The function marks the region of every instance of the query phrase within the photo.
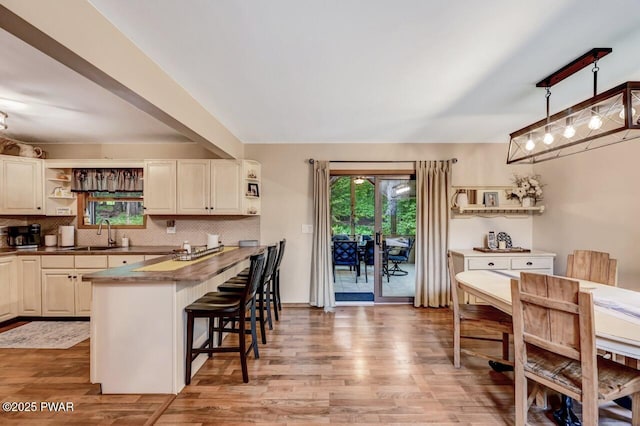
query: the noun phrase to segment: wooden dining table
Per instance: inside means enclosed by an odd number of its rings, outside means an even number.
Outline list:
[[[594,316],[596,339],[596,346],[600,349],[627,357],[627,364],[636,368],[640,357],[640,292],[583,280],[578,280],[581,290],[592,291],[594,298]],[[460,288],[464,291],[511,315],[511,290],[510,283],[511,279],[520,277],[517,272],[498,270],[479,270],[461,272],[455,275]]]

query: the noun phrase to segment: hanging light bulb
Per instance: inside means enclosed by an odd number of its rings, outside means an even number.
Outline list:
[[[619,114],[620,119],[625,119],[625,107],[623,106],[620,113]],[[636,109],[632,107],[631,111],[632,113],[632,117],[636,115]]]
[[[597,130],[601,128],[603,123],[602,122],[602,118],[601,120],[600,116],[596,113],[592,115],[588,124],[588,128],[592,130]]]
[[[532,151],[535,147],[535,143],[533,140],[531,135],[529,135],[529,137],[525,145],[525,149],[528,151]]]
[[[566,121],[566,125],[563,134],[564,137],[568,139],[573,137],[576,133],[576,130],[572,123],[573,123],[572,118],[568,117],[567,117]]]
[[[546,145],[551,145],[554,141],[554,137],[549,131],[548,127],[547,126],[546,132],[543,138],[543,143]]]

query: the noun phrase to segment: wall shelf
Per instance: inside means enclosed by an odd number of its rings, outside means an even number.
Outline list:
[[[51,199],[76,199],[76,197],[72,196],[55,196],[51,195],[47,197]]]
[[[518,215],[541,214],[545,211],[545,206],[524,207],[517,205],[508,205],[495,207],[475,206],[471,205],[466,207],[452,207],[452,213],[460,215]]]

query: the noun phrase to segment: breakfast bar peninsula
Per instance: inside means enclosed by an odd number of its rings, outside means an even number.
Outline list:
[[[263,252],[263,247],[226,247],[223,251],[194,260],[184,261],[175,260],[169,256],[85,275],[83,280],[92,282],[92,303],[90,353],[91,382],[100,384],[103,394],[178,394],[185,385],[185,307],[209,291],[215,291],[217,287],[249,265],[250,256]],[[202,344],[207,338],[207,322],[196,322],[194,333],[194,344]],[[205,354],[201,354],[193,363],[194,375],[207,359]]]

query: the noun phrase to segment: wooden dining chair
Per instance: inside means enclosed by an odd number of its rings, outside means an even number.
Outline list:
[[[582,402],[582,425],[598,425],[598,404],[631,394],[634,407],[640,407],[640,373],[636,370],[615,362],[597,356],[593,309],[593,295],[589,292],[580,292],[578,281],[562,277],[522,272],[519,280],[511,280],[515,357],[515,387],[516,425],[527,425],[527,412],[536,392],[527,393],[527,379]],[[632,425],[640,425],[640,409],[633,410]]]
[[[596,282],[613,286],[617,286],[617,259],[611,259],[609,253],[586,250],[575,250],[573,253],[568,255],[566,276],[571,278]]]
[[[513,331],[511,316],[490,305],[472,304],[461,303],[458,285],[456,281],[452,255],[448,251],[448,268],[450,279],[453,303],[454,329],[454,368],[460,368],[460,359],[461,353],[499,363],[514,366],[513,362],[509,360],[509,336]],[[487,354],[467,349],[461,348],[461,338],[482,340],[497,341],[502,342],[502,358],[498,358]],[[502,333],[502,338],[500,339],[477,336],[461,336],[461,327],[462,323],[467,323],[483,330]]]

